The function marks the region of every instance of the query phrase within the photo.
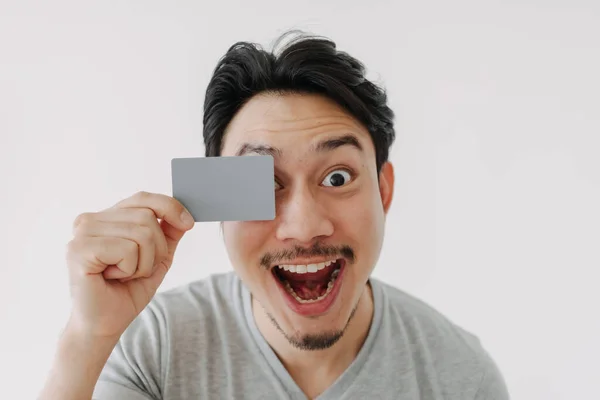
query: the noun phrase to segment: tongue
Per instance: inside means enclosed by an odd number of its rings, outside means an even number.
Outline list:
[[[339,266],[337,262],[315,272],[300,274],[282,270],[277,270],[276,273],[284,280],[288,282],[296,294],[302,299],[306,300],[318,298],[326,292],[328,283],[333,273]]]
[[[328,281],[302,280],[289,280],[290,285],[296,294],[302,299],[307,300],[311,299],[315,299],[319,297],[325,293],[327,289],[327,285]]]

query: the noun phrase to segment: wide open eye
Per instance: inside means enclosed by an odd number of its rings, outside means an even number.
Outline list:
[[[342,186],[350,182],[352,178],[348,171],[342,169],[338,169],[333,171],[326,176],[322,183],[325,186],[331,186],[335,187]]]

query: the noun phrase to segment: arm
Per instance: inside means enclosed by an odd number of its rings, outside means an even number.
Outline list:
[[[59,341],[55,358],[46,384],[39,397],[43,400],[50,399],[89,399],[93,396],[103,371],[113,375],[113,380],[119,381],[122,374],[112,374],[114,368],[119,369],[118,363],[113,362],[111,367],[110,358],[123,334],[150,302],[171,266],[177,246],[186,231],[193,227],[194,219],[177,200],[168,196],[144,192],[140,192],[103,211],[80,214],[73,223],[74,237],[67,247],[67,263],[72,303],[71,317]],[[116,381],[112,389],[101,388],[99,397],[115,399],[113,394],[118,391],[136,391],[129,388],[121,388]],[[147,398],[145,393],[135,397]]]
[[[118,338],[109,337],[100,339],[87,336],[81,332],[68,325],[58,341],[56,356],[46,383],[40,395],[39,400],[51,400],[91,399],[94,388],[102,370],[115,346],[118,342]]]

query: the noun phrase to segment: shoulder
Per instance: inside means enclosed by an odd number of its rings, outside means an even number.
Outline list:
[[[198,312],[207,313],[230,308],[231,304],[231,298],[237,290],[239,281],[237,277],[232,271],[228,273],[214,274],[201,279],[160,292],[156,294],[148,306],[165,314],[178,314],[184,317],[191,312],[194,316]]]
[[[417,363],[433,369],[442,380],[444,376],[450,379],[442,383],[448,390],[459,392],[466,390],[472,395],[468,398],[485,399],[488,394],[495,399],[508,399],[504,381],[496,363],[481,341],[478,336],[457,324],[425,301],[386,283],[374,280],[383,293],[384,308],[383,312],[390,332],[403,333],[397,337],[403,337]]]
[[[390,322],[403,330],[406,335],[417,338],[425,344],[431,345],[434,351],[449,350],[453,348],[461,350],[476,357],[480,354],[481,346],[479,339],[476,335],[456,324],[446,316],[429,304],[418,298],[389,284],[375,280],[375,284],[379,286],[383,294],[384,308],[385,318],[390,317]]]
[[[195,330],[199,330],[201,326],[208,326],[217,319],[237,320],[236,308],[241,302],[240,281],[232,271],[228,273],[215,274],[196,281],[157,293],[145,311],[159,319],[157,322],[171,328],[183,329],[187,326],[193,326]]]
[[[127,345],[140,347],[145,343],[156,351],[156,347],[174,346],[178,343],[199,344],[216,336],[220,333],[233,331],[229,325],[239,323],[239,312],[236,308],[236,296],[241,296],[239,281],[236,275],[232,272],[214,275],[157,293],[151,301],[127,329],[121,340]],[[206,347],[210,343],[203,343],[202,347]]]
[[[198,382],[210,376],[209,363],[199,363],[198,360],[219,360],[222,356],[220,343],[225,340],[236,341],[239,330],[234,324],[240,324],[240,318],[236,316],[236,289],[239,293],[239,282],[234,273],[213,276],[158,293],[124,332],[102,371],[95,394],[99,398],[129,398],[137,393],[162,398],[166,390],[178,393],[188,387],[178,384],[180,379]]]

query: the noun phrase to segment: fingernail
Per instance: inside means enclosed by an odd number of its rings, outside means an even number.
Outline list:
[[[180,217],[181,221],[187,226],[192,226],[194,223],[195,222],[193,218],[189,212],[185,210],[181,213]]]

